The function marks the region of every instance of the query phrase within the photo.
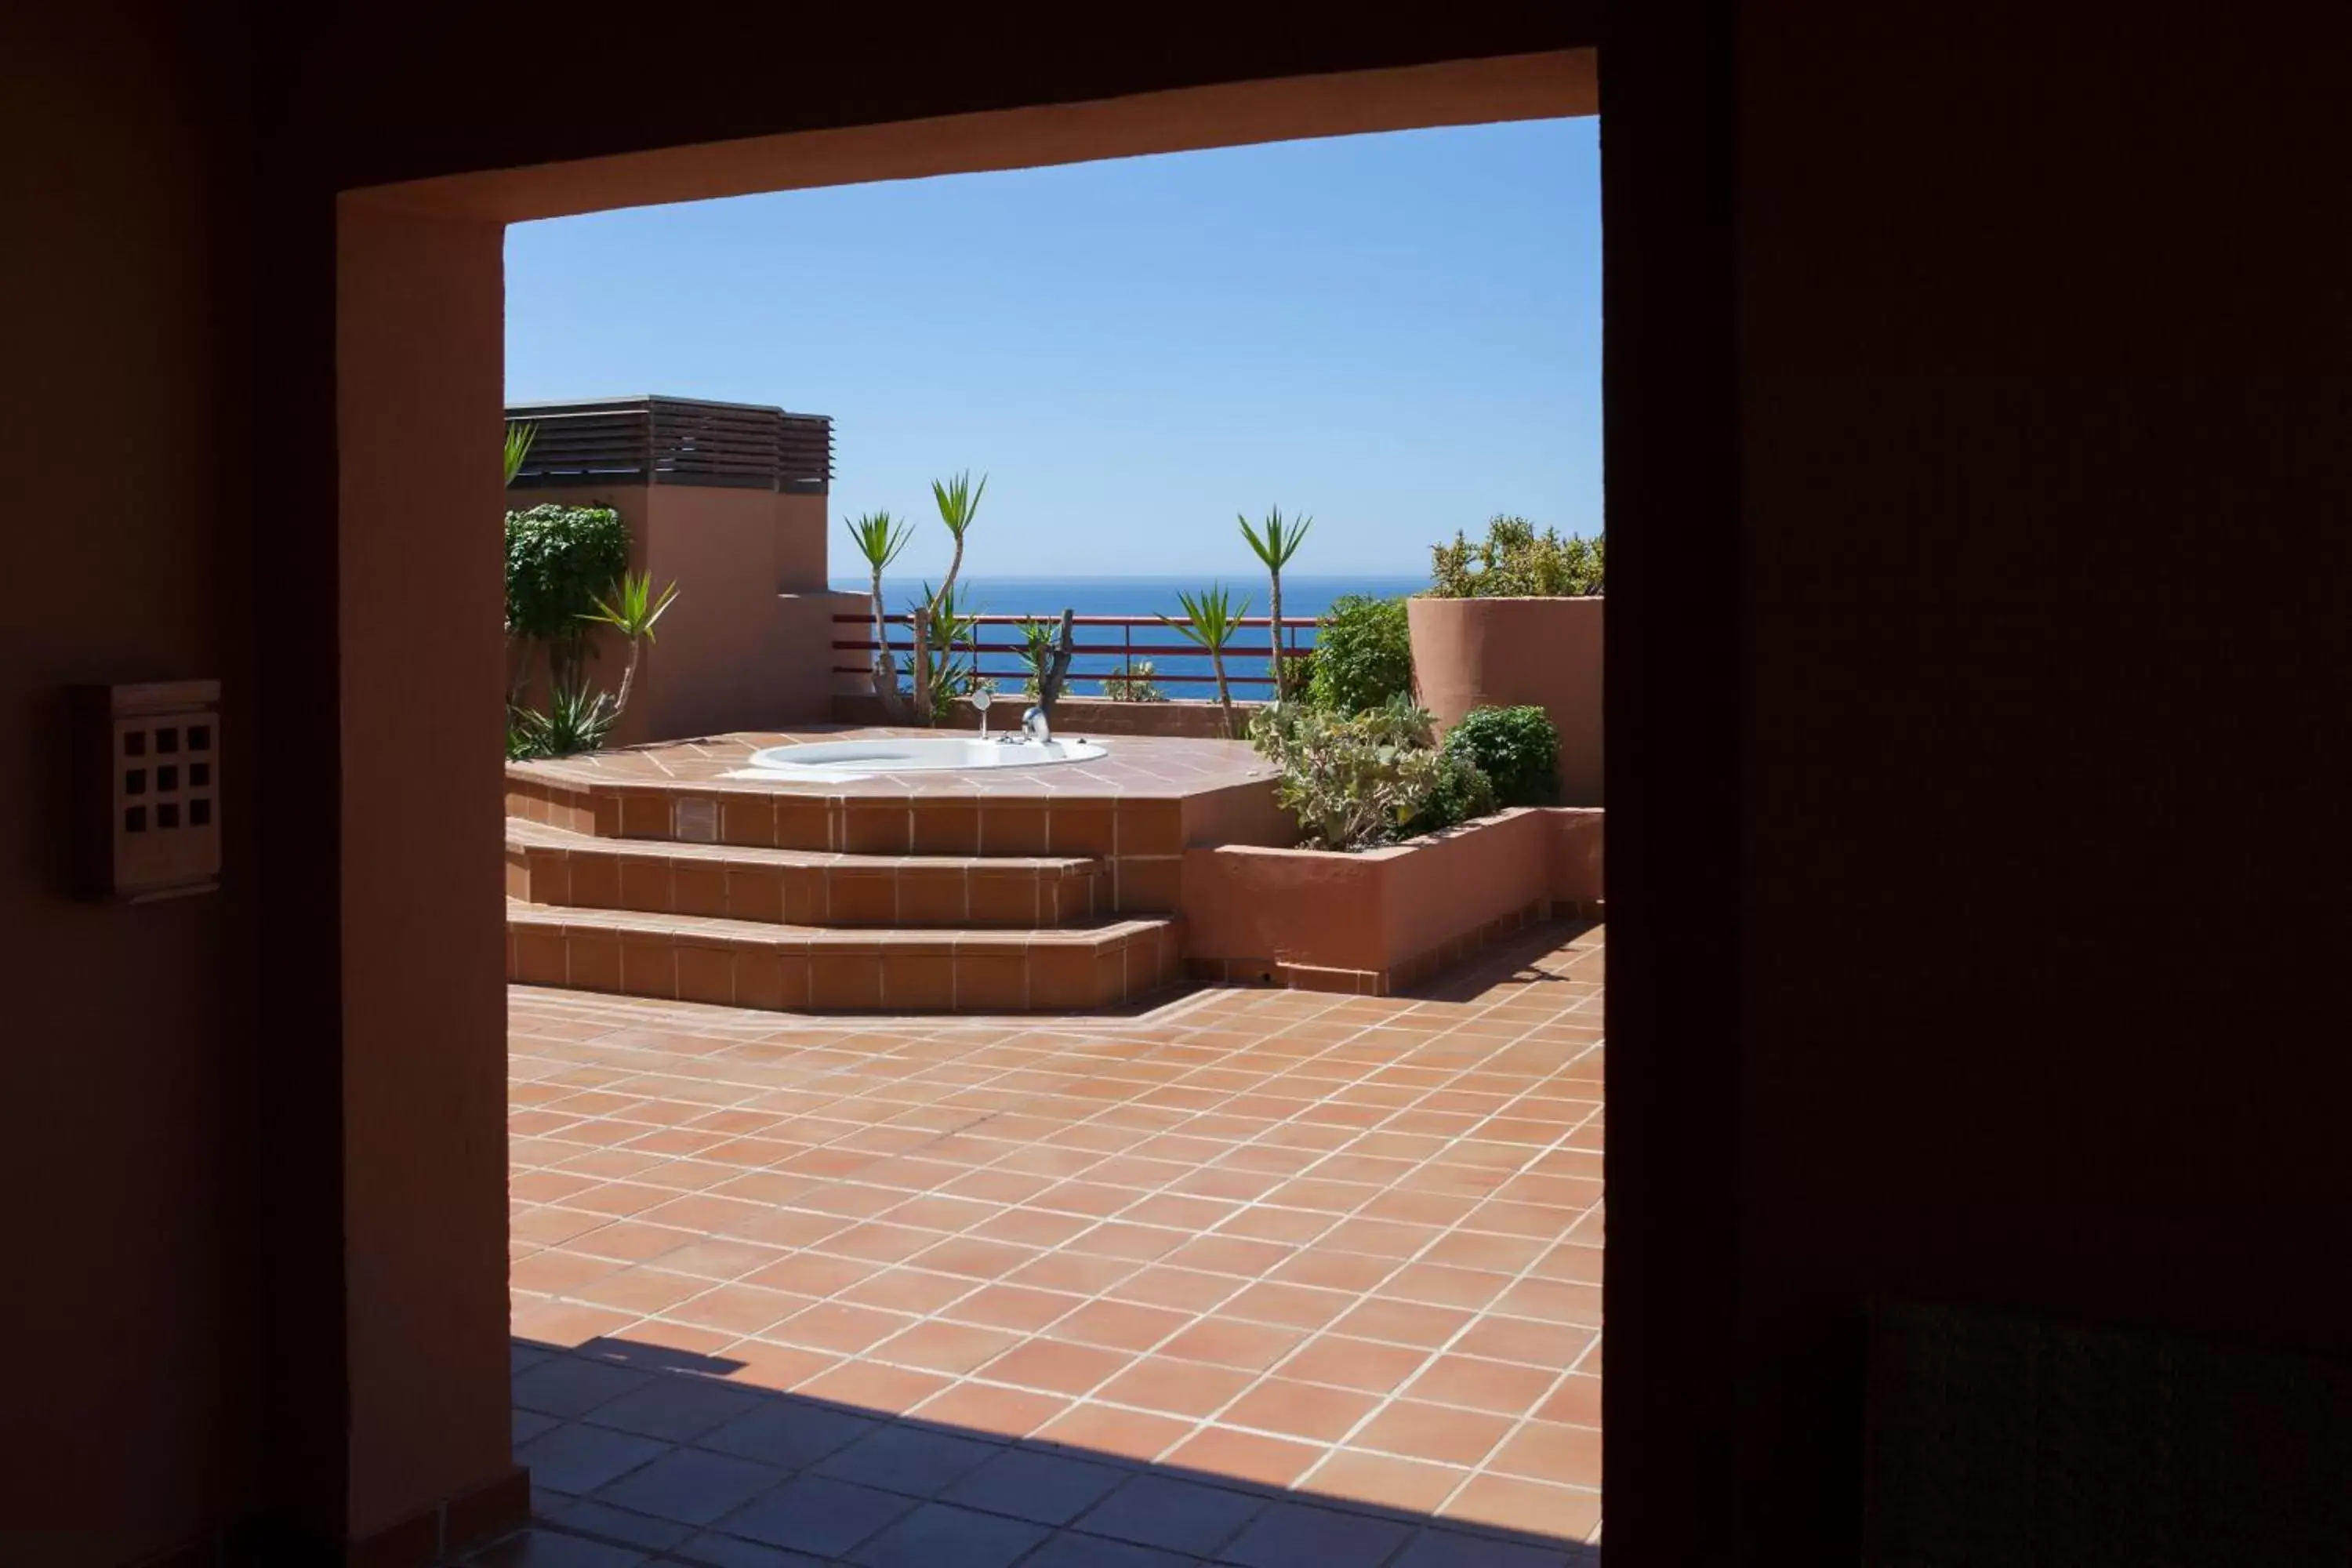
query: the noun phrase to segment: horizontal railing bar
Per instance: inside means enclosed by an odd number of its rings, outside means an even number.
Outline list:
[[[1156,685],[1163,683],[1214,685],[1214,674],[1191,674],[1173,672],[1156,672],[1152,675],[1133,677],[1134,682],[1139,685]],[[1073,682],[1124,682],[1129,679],[1122,671],[1108,671],[1097,674],[1074,674],[1068,678]],[[1228,673],[1226,679],[1228,686],[1253,685],[1271,685],[1271,676]],[[841,676],[870,676],[870,669],[835,666],[831,673]],[[1025,671],[1002,672],[981,671],[982,679],[1008,679],[1025,676]]]
[[[1167,620],[1153,615],[1122,616],[1074,616],[1073,622],[1076,626],[1192,625],[1188,618]],[[979,625],[1024,625],[1034,620],[1045,625],[1058,625],[1059,617],[984,614],[958,616],[961,620]],[[837,623],[870,624],[874,618],[870,613],[837,612],[833,618]],[[1286,627],[1310,628],[1318,625],[1316,617],[1285,616],[1279,623]],[[1231,623],[1238,626],[1261,627],[1275,624],[1268,616],[1238,617]],[[890,625],[911,625],[911,613],[886,612],[882,620]]]
[[[1137,657],[1210,658],[1211,650],[1191,643],[1163,645],[1136,645],[1132,650]],[[950,652],[1012,656],[1026,654],[1025,646],[1017,644],[968,642],[960,640],[951,644]],[[830,646],[836,651],[874,652],[885,647],[895,653],[912,653],[913,643],[893,641],[879,645],[869,639],[838,639]],[[1073,644],[1073,656],[1124,657],[1130,651],[1126,644]],[[1270,645],[1249,643],[1227,643],[1222,651],[1231,657],[1263,658]],[[1311,649],[1286,647],[1280,650],[1284,658],[1303,659],[1310,657]]]

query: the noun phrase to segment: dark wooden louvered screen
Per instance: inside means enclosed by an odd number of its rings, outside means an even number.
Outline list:
[[[512,483],[515,489],[597,484],[678,484],[709,487],[770,489],[796,493],[827,493],[832,474],[832,423],[828,416],[789,413],[779,407],[657,396],[515,405],[506,409],[508,421],[529,423],[535,431],[529,454]]]

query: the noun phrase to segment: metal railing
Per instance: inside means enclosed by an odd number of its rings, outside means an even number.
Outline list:
[[[1157,616],[1074,616],[1073,661],[1069,679],[1072,695],[1083,695],[1082,688],[1129,679],[1152,684],[1213,687],[1217,677],[1208,662],[1211,651],[1171,632],[1171,623]],[[1058,626],[1059,616],[976,615],[961,618],[971,630],[953,641],[949,655],[971,655],[977,676],[992,680],[1020,682],[1030,678],[1025,639],[988,641],[990,628],[1019,628],[1036,622]],[[1241,633],[1223,648],[1229,688],[1271,688],[1276,637],[1271,617],[1251,616],[1234,621]],[[869,674],[877,646],[871,637],[874,617],[869,614],[835,614],[834,675]],[[903,668],[915,653],[912,613],[885,614],[885,646]],[[1280,623],[1279,653],[1285,661],[1306,659],[1312,647],[1299,646],[1299,633],[1314,631],[1315,618],[1285,616]],[[1199,660],[1199,668],[1170,671],[1163,660]],[[1168,639],[1137,641],[1139,627]],[[1133,676],[1139,661],[1154,667],[1149,677]],[[855,626],[864,635],[853,637],[840,635],[844,626]],[[862,655],[861,662],[845,662],[844,654]],[[1118,636],[1094,636],[1113,628]],[[1192,624],[1178,616],[1172,626]]]

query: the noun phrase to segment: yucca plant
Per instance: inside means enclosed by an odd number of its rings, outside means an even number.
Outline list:
[[[505,427],[504,448],[504,484],[511,486],[533,442],[536,428],[533,424],[509,421]]]
[[[619,710],[609,696],[581,682],[560,682],[551,689],[549,710],[543,713],[529,710],[510,710],[508,742],[509,756],[559,757],[598,749],[604,744],[618,718]]]
[[[625,571],[615,583],[609,598],[594,598],[595,611],[583,616],[583,619],[614,627],[627,642],[627,655],[618,693],[611,707],[611,718],[615,721],[627,705],[645,647],[654,641],[654,626],[676,599],[677,591],[675,581],[656,596],[650,588],[650,573],[632,574]]]
[[[1193,643],[1208,650],[1214,676],[1217,699],[1222,710],[1224,731],[1229,738],[1234,735],[1234,712],[1224,668],[1223,650],[1238,627],[1238,623],[1248,615],[1251,602],[1244,597],[1236,606],[1228,590],[1219,584],[1197,595],[1180,591],[1179,596],[1187,615],[1182,621],[1161,616],[1162,622]]]
[[[887,647],[882,595],[884,574],[903,551],[914,532],[911,521],[893,518],[887,510],[880,510],[845,520],[845,525],[870,572],[874,647],[872,662],[877,695],[895,696],[896,669]]]
[[[932,480],[932,489],[936,506],[942,521],[952,534],[953,554],[940,592],[942,599],[953,595],[964,553],[966,534],[974,519],[988,479],[984,474],[976,487],[971,483],[967,471],[949,480]]]
[[[926,582],[922,597],[909,607],[927,611],[929,623],[927,645],[922,656],[926,659],[924,688],[929,700],[929,712],[918,715],[919,721],[936,726],[948,716],[956,699],[969,693],[977,679],[976,658],[959,657],[959,644],[969,651],[976,631],[973,611],[962,605],[953,588],[944,586],[935,594]]]
[[[1244,539],[1268,572],[1270,580],[1269,637],[1274,700],[1278,706],[1286,700],[1287,688],[1282,645],[1282,573],[1303,542],[1312,524],[1312,517],[1302,516],[1286,521],[1277,507],[1270,510],[1261,530],[1244,516],[1237,518]]]
[[[1015,627],[1024,643],[1018,653],[1025,668],[1023,689],[1025,696],[1034,699],[1040,696],[1055,652],[1058,623],[1044,621],[1034,617],[1024,617]]]

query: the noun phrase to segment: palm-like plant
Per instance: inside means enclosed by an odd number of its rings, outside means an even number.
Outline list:
[[[940,588],[940,599],[953,595],[963,557],[966,534],[975,517],[988,479],[984,474],[976,487],[971,483],[967,471],[949,480],[932,480],[932,489],[938,512],[953,538],[953,555]]]
[[[882,595],[884,572],[906,548],[913,531],[912,522],[893,518],[887,510],[880,510],[845,520],[845,525],[871,573],[871,599],[875,648],[872,661],[877,694],[895,690],[896,676],[887,642]]]
[[[947,716],[955,699],[969,692],[977,678],[976,658],[958,658],[957,647],[960,643],[969,649],[977,632],[972,612],[962,605],[951,586],[943,586],[935,594],[926,582],[923,597],[912,606],[929,612],[924,687],[929,702],[929,713],[918,716],[934,726]]]
[[[530,423],[509,422],[505,426],[504,447],[504,484],[511,485],[524,461],[535,437],[535,426]]]
[[[1161,622],[1209,652],[1227,737],[1234,735],[1234,719],[1223,651],[1249,611],[1251,602],[1245,597],[1236,605],[1228,590],[1219,584],[1200,594],[1179,592],[1180,600],[1187,613],[1182,622],[1162,616]]]
[[[613,719],[617,720],[629,700],[645,646],[654,641],[654,626],[676,599],[677,590],[675,581],[657,595],[651,591],[649,573],[631,574],[625,571],[614,584],[610,599],[596,597],[594,611],[583,616],[582,619],[614,626],[626,641],[628,652],[619,689],[611,710]]]
[[[1285,700],[1286,690],[1282,644],[1282,573],[1300,546],[1312,525],[1312,517],[1302,516],[1286,521],[1277,507],[1270,510],[1262,531],[1244,516],[1237,519],[1246,542],[1270,574],[1269,635],[1274,699],[1277,706]]]

